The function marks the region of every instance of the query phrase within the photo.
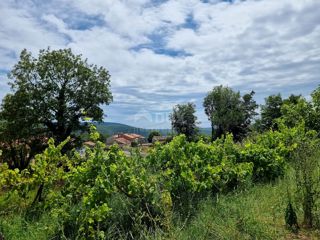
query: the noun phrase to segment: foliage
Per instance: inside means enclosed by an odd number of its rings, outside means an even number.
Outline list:
[[[243,145],[243,148],[241,149],[240,162],[251,162],[254,164],[253,179],[255,181],[267,181],[276,179],[278,177],[283,175],[284,173],[285,162],[284,157],[281,153],[282,150],[288,150],[282,143],[278,132],[273,132],[271,131],[247,140]]]
[[[281,107],[282,118],[281,118],[284,122],[286,126],[290,127],[294,127],[295,126],[303,121],[306,123],[306,126],[311,125],[313,111],[312,106],[312,104],[305,99],[301,97],[296,104],[289,103],[287,104],[283,104],[282,109]]]
[[[283,103],[282,96],[279,94],[276,95],[271,95],[266,98],[265,99],[265,104],[261,106],[261,118],[260,127],[262,131],[268,130],[272,129],[276,131],[277,127],[275,120],[280,117],[281,117],[281,107]]]
[[[42,154],[36,155],[33,163],[29,165],[29,167],[21,171],[18,168],[14,169],[9,169],[8,165],[4,163],[0,165],[0,185],[2,189],[11,189],[12,191],[17,190],[22,197],[29,197],[28,192],[35,190],[37,187],[37,192],[33,202],[34,203],[43,201],[44,199],[43,192],[46,196],[54,193],[54,188],[66,177],[65,170],[71,164],[67,156],[62,154],[61,151],[63,147],[69,140],[69,138],[57,146],[54,145],[54,140],[50,138],[48,147]]]
[[[316,221],[320,214],[318,209],[319,205],[320,187],[320,181],[319,177],[320,169],[320,161],[319,154],[320,140],[316,138],[316,131],[309,131],[303,136],[297,140],[298,146],[294,154],[294,167],[296,175],[297,194],[298,198],[302,203],[302,207],[304,212],[304,225],[307,227],[311,227],[315,226],[315,220],[317,227],[320,227],[319,222]]]
[[[253,178],[256,181],[267,181],[274,180],[280,176],[284,176],[285,169],[288,163],[292,162],[294,153],[297,149],[299,139],[305,135],[305,125],[303,122],[293,128],[288,128],[280,118],[277,122],[277,124],[279,131],[270,130],[263,133],[254,135],[244,141],[242,151],[241,149],[240,161],[249,162],[254,163]]]
[[[195,109],[195,105],[192,103],[188,103],[186,104],[179,104],[177,105],[173,108],[173,112],[170,114],[170,118],[173,129],[179,134],[185,134],[188,140],[194,140],[195,137],[198,132],[197,122],[197,118],[195,115],[196,110]]]
[[[227,194],[220,194],[216,196],[202,199],[198,206],[194,206],[195,215],[183,219],[177,210],[173,215],[173,220],[169,228],[165,230],[161,227],[157,228],[153,231],[141,227],[142,239],[177,239],[251,239],[293,239],[298,236],[289,232],[284,226],[286,221],[283,217],[287,204],[287,197],[285,193],[289,183],[285,178],[270,184],[261,184],[255,185],[244,191],[243,189]],[[20,199],[11,198],[4,203],[5,196],[0,196],[0,231],[6,240],[11,240],[20,239],[24,240],[33,239],[66,239],[59,235],[58,229],[60,228],[59,218],[55,218],[46,211],[42,215],[40,219],[31,221],[26,219],[23,212],[13,210],[21,203]],[[319,239],[319,231],[301,228],[298,237],[308,239]],[[301,209],[297,206],[296,213],[299,222],[302,215]],[[114,216],[121,216],[122,212],[117,212]],[[112,239],[112,236],[107,236],[108,239]]]
[[[166,232],[159,230],[155,233],[148,234],[149,239],[157,239],[186,240],[199,239],[203,240],[208,239],[266,239],[270,240],[277,239],[295,239],[297,235],[293,235],[284,227],[285,223],[283,216],[287,203],[286,195],[281,193],[286,191],[287,182],[281,179],[275,183],[270,184],[256,185],[247,190],[235,191],[228,194],[220,194],[214,197],[205,198],[200,202],[199,207],[195,209],[196,214],[187,221],[178,216],[175,224],[170,231]],[[309,231],[307,235],[302,229],[299,235],[308,239],[319,239],[319,233]],[[297,210],[298,219],[301,213]]]
[[[148,138],[148,142],[151,143],[152,143],[153,137],[156,136],[161,136],[161,133],[158,131],[153,131],[149,133]]]
[[[171,192],[174,199],[180,199],[186,192],[186,195],[194,193],[209,192],[218,192],[232,189],[250,177],[252,170],[252,163],[236,163],[237,153],[237,147],[233,142],[230,136],[224,140],[220,139],[210,145],[201,142],[188,142],[185,136],[181,135],[176,137],[169,143],[165,145],[157,145],[147,158],[155,169],[162,172],[163,182],[164,186]]]
[[[319,84],[318,88],[313,91],[311,95],[312,97],[313,108],[314,112],[313,117],[313,122],[312,129],[316,130],[318,132],[318,136],[320,136],[320,122],[316,120],[320,119],[320,86]]]
[[[297,232],[299,228],[298,223],[297,216],[295,211],[293,207],[291,202],[289,200],[285,213],[285,220],[286,224],[293,232]]]
[[[0,150],[2,151],[2,155],[0,155],[0,162],[6,162],[11,169],[18,168],[21,170],[25,169],[29,164],[36,154],[44,150],[47,146],[46,138],[40,134],[34,129],[29,129],[24,132],[18,132],[22,129],[13,129],[11,125],[6,121],[2,121],[0,124]],[[37,136],[27,138],[27,135],[32,132]],[[26,138],[19,138],[23,136]]]
[[[116,236],[118,231],[129,234],[135,234],[134,229],[136,223],[140,222],[151,225],[155,222],[155,213],[161,209],[161,191],[157,186],[156,178],[149,176],[143,165],[143,161],[139,161],[135,158],[129,159],[115,146],[106,154],[100,144],[100,148],[92,151],[87,149],[87,160],[72,170],[65,189],[62,194],[62,198],[69,200],[77,200],[77,212],[75,216],[66,216],[65,222],[70,223],[75,227],[73,234],[79,232],[85,238],[104,238],[101,236]],[[65,233],[69,228],[68,223],[65,227]],[[116,214],[123,215],[116,218]]]
[[[306,123],[305,124],[306,130],[315,130],[319,137],[320,131],[320,125],[318,120],[320,116],[319,98],[320,86],[312,93],[312,100],[308,101],[300,95],[299,96],[291,95],[288,99],[284,100],[281,109],[281,118],[285,125],[289,127],[294,127],[298,125],[302,122]]]
[[[62,238],[81,239],[132,238],[140,238],[144,232],[140,229],[145,229],[149,232],[158,229],[165,231],[170,228],[173,217],[177,209],[185,208],[187,212],[179,212],[189,214],[190,209],[196,209],[197,203],[204,196],[214,196],[247,186],[252,175],[254,181],[266,181],[275,180],[285,172],[285,160],[291,160],[293,150],[297,148],[296,140],[304,131],[303,124],[292,129],[287,128],[279,121],[279,131],[270,131],[254,136],[240,144],[234,142],[233,137],[229,134],[210,143],[206,143],[201,140],[191,143],[184,134],[177,136],[167,145],[156,144],[146,157],[141,156],[138,148],[128,157],[118,146],[113,146],[106,152],[104,144],[98,141],[99,136],[94,126],[91,126],[90,139],[97,142],[94,148],[87,148],[83,155],[75,151],[71,154],[66,155],[60,152],[67,141],[55,146],[53,140],[49,140],[49,147],[41,154],[37,155],[34,162],[26,169],[22,171],[9,169],[7,164],[1,164],[0,181],[3,191],[10,190],[18,193],[20,197],[33,200],[28,207],[34,212],[46,211],[54,219],[58,222],[55,233]],[[254,236],[261,236],[264,227],[255,228],[256,224],[252,219],[242,218],[236,226],[240,232]]]
[[[81,128],[80,118],[84,116],[90,117],[94,120],[101,120],[103,116],[103,112],[99,104],[108,104],[112,99],[110,88],[110,76],[107,70],[103,68],[88,64],[86,60],[82,60],[81,55],[74,55],[70,49],[56,50],[45,49],[47,50],[40,50],[38,58],[33,58],[31,54],[24,49],[21,53],[19,62],[15,65],[9,75],[9,78],[13,80],[11,86],[13,93],[6,96],[2,102],[1,111],[1,117],[8,124],[7,128],[17,132],[13,139],[17,139],[24,137],[34,136],[38,130],[44,130],[51,133],[60,142],[70,135],[72,132]]]
[[[86,60],[82,60],[81,55],[74,55],[70,49],[56,50],[45,49],[40,51],[37,58],[32,57],[31,53],[24,50],[21,53],[19,62],[15,65],[8,76],[12,81],[10,84],[13,92],[5,96],[0,107],[0,117],[1,121],[0,126],[0,147],[3,151],[2,161],[7,162],[10,168],[18,168],[21,170],[27,168],[31,160],[38,153],[42,152],[47,146],[47,140],[46,136],[53,136],[57,142],[61,142],[74,132],[87,126],[80,123],[80,119],[85,116],[91,117],[94,120],[102,120],[103,112],[100,106],[102,104],[108,104],[112,99],[110,88],[110,76],[107,70],[93,65],[89,65]]]
[[[240,140],[246,135],[249,130],[249,126],[254,115],[256,115],[255,110],[258,106],[253,99],[254,91],[241,97],[240,93],[233,91],[230,87],[216,86],[212,91],[208,93],[204,100],[203,105],[204,106],[206,115],[207,115],[212,127],[212,139],[220,137],[228,133],[232,133],[236,140]]]

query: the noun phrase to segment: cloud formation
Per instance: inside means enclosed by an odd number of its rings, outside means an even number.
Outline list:
[[[204,127],[209,125],[201,107],[203,96],[216,85],[227,85],[243,92],[255,90],[257,102],[262,103],[264,97],[277,92],[290,93],[300,93],[306,96],[319,84],[320,68],[320,16],[318,11],[320,4],[319,0],[249,0],[245,1],[155,0],[90,0],[60,0],[52,1],[30,0],[8,0],[0,2],[1,19],[0,28],[0,99],[10,90],[4,85],[8,81],[5,75],[17,60],[22,49],[26,48],[36,55],[40,49],[50,46],[53,49],[71,47],[74,52],[82,54],[92,63],[106,67],[112,76],[112,90],[114,94],[114,103],[106,107],[106,120],[120,122],[142,127],[170,127],[167,117],[174,104],[190,101],[197,103],[199,119]],[[146,119],[134,120],[148,112]]]

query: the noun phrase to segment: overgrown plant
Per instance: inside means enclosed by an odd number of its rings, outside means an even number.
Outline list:
[[[294,232],[297,232],[299,228],[296,212],[293,207],[291,201],[289,201],[285,212],[285,221],[288,228]]]
[[[304,215],[303,224],[309,228],[314,227],[314,221],[315,216],[320,214],[316,212],[316,205],[319,201],[320,187],[320,150],[319,152],[320,142],[316,137],[316,131],[309,131],[299,139],[297,139],[298,146],[294,154],[294,165],[296,177],[296,181],[298,194],[298,198],[301,199],[303,210]]]
[[[9,169],[6,164],[0,165],[0,182],[3,190],[14,189],[18,191],[22,197],[33,196],[33,206],[44,210],[51,216],[59,221],[58,236],[74,239],[136,238],[142,237],[143,229],[150,231],[156,228],[164,230],[170,228],[173,212],[183,208],[189,210],[196,207],[198,200],[207,195],[231,191],[248,182],[253,175],[256,181],[262,180],[267,181],[275,179],[284,172],[284,161],[294,148],[292,144],[294,137],[286,132],[269,132],[249,140],[243,144],[235,143],[231,134],[219,139],[209,144],[202,141],[191,142],[183,135],[178,136],[166,145],[156,144],[147,157],[142,157],[137,148],[128,158],[118,146],[112,146],[109,150],[105,150],[105,145],[98,141],[99,135],[96,131],[94,126],[91,126],[90,139],[96,143],[94,148],[87,148],[82,155],[75,150],[72,154],[64,155],[61,151],[66,141],[55,147],[53,140],[49,140],[49,147],[44,153],[37,155],[30,167],[22,171]]]

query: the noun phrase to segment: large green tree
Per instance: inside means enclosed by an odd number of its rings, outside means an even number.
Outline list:
[[[17,156],[16,152],[17,146],[24,146],[28,143],[30,149],[34,140],[39,141],[39,135],[42,140],[44,136],[52,136],[59,142],[60,142],[76,131],[82,128],[81,118],[85,116],[97,121],[103,120],[103,115],[102,104],[109,104],[112,100],[112,95],[110,91],[110,76],[108,72],[105,68],[89,64],[83,59],[81,55],[76,55],[72,53],[71,49],[53,50],[47,49],[45,50],[40,50],[38,57],[34,57],[26,49],[21,52],[20,59],[8,75],[11,80],[11,88],[12,92],[6,95],[3,100],[0,109],[0,118],[2,122],[0,132],[0,141],[5,143],[6,148],[12,157]],[[26,155],[29,159],[34,156],[29,151]]]
[[[304,98],[300,96],[298,100],[296,101],[285,101],[281,108],[281,119],[288,127],[292,127],[296,126],[302,122],[303,121],[307,130],[315,130],[319,133],[320,132],[319,123],[319,111],[317,111],[316,103],[316,99],[313,98],[312,101],[308,101]]]
[[[280,117],[281,117],[281,107],[283,103],[282,96],[279,94],[276,95],[271,95],[266,98],[265,99],[265,104],[261,106],[261,115],[260,126],[261,130],[277,129],[276,121],[275,120]]]
[[[11,86],[13,93],[7,95],[4,99],[1,106],[1,118],[13,127],[19,130],[20,138],[30,134],[30,130],[34,131],[40,128],[45,130],[53,135],[58,141],[62,141],[73,132],[81,128],[81,118],[86,116],[98,121],[102,120],[103,116],[103,111],[100,104],[109,104],[112,100],[112,96],[110,90],[110,76],[108,72],[105,68],[88,64],[87,60],[83,60],[82,56],[73,54],[71,49],[53,50],[48,49],[41,50],[37,58],[33,57],[27,50],[22,50],[19,62],[15,65],[9,75],[9,77],[12,81]]]
[[[292,106],[292,107],[298,104],[303,98],[301,95],[297,95],[291,94],[288,98],[284,99],[283,100],[280,94],[280,93],[276,95],[271,95],[266,98],[265,99],[265,104],[261,105],[261,118],[256,121],[255,126],[256,130],[261,131],[259,132],[269,130],[271,129],[276,130],[278,129],[278,123],[277,119],[281,118],[283,115],[283,110],[280,109],[287,107],[285,106]]]
[[[172,124],[173,129],[179,134],[185,134],[187,138],[189,141],[194,140],[198,132],[197,122],[197,118],[195,115],[196,110],[195,109],[195,104],[191,103],[186,103],[188,104],[180,104],[176,105],[173,109],[173,111],[170,115],[170,119]]]
[[[222,136],[229,132],[232,133],[236,140],[242,139],[247,133],[253,117],[256,113],[257,104],[253,99],[254,92],[246,94],[241,97],[240,92],[234,92],[230,87],[225,87],[221,85],[221,86],[214,87],[212,91],[210,91],[204,99],[203,105],[205,109],[205,112],[208,118],[211,123],[212,133],[212,139],[214,139]]]

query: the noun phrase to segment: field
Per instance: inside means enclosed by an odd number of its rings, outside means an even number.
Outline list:
[[[304,201],[308,195],[302,191],[309,186],[299,180],[299,174],[303,173],[303,169],[308,169],[308,178],[304,180],[312,187],[312,191],[316,194],[319,182],[309,182],[318,179],[318,161],[317,140],[310,140],[311,132],[306,134],[302,126],[294,128],[283,127],[280,131],[268,131],[258,135],[254,135],[240,143],[233,141],[232,134],[208,144],[202,140],[195,142],[189,142],[184,135],[176,136],[170,143],[164,144],[157,143],[141,156],[139,148],[133,148],[129,157],[116,145],[105,151],[104,143],[97,141],[99,135],[92,126],[90,136],[96,143],[95,148],[87,148],[85,154],[64,155],[61,151],[67,140],[56,146],[53,140],[49,140],[49,147],[41,154],[37,155],[30,168],[22,171],[12,170],[3,165],[1,171],[2,194],[0,200],[0,232],[3,239],[316,239],[320,237],[317,225],[318,204],[316,195],[312,195],[314,202],[312,208],[314,228],[305,225],[306,218]],[[299,228],[292,227],[292,221],[288,220],[288,203],[292,203],[293,209],[290,213],[298,217],[293,224],[298,224]],[[296,151],[305,155],[299,155],[299,169],[294,158]],[[304,152],[312,149],[315,154],[309,155]]]
[[[259,240],[320,239],[320,40],[320,0],[183,0],[107,0],[81,1],[0,0],[0,159],[0,240],[193,240]]]
[[[209,197],[202,200],[198,206],[194,206],[193,213],[185,218],[179,215],[175,215],[167,233],[159,229],[151,236],[147,231],[142,238],[149,239],[191,239],[277,239],[320,239],[320,231],[302,229],[298,234],[294,234],[285,227],[284,215],[287,202],[287,198],[285,194],[281,194],[287,192],[288,180],[282,179],[273,183],[251,187],[247,190],[237,191],[224,195],[218,195],[214,198]],[[27,203],[22,203],[14,195],[7,199],[2,196],[0,202],[1,215],[0,230],[7,240],[19,239],[24,240],[35,239],[39,240],[54,239],[56,229],[59,228],[59,221],[49,216],[45,213],[39,218],[28,216],[24,208]],[[300,209],[298,216],[301,223],[302,213]],[[5,210],[10,205],[11,212]],[[21,210],[16,206],[21,205]]]

